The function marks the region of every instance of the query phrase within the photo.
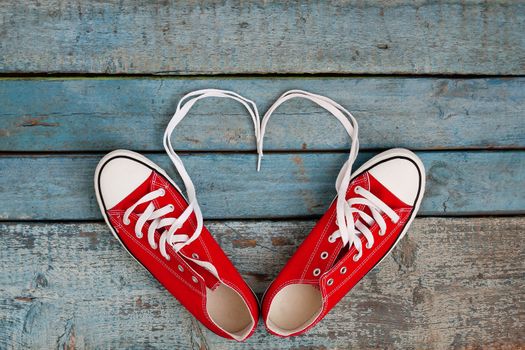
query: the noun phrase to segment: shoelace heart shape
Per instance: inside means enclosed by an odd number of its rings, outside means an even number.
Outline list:
[[[175,128],[187,114],[194,104],[201,99],[210,97],[229,98],[240,102],[248,111],[253,122],[258,156],[257,170],[259,172],[263,155],[264,136],[268,122],[273,112],[283,103],[294,98],[305,98],[325,109],[338,119],[348,134],[351,140],[349,156],[339,173],[336,182],[337,197],[336,212],[338,230],[331,235],[331,239],[341,238],[343,245],[355,246],[358,254],[354,256],[354,260],[358,260],[362,253],[362,245],[360,236],[364,236],[369,248],[374,242],[374,238],[369,228],[375,221],[380,228],[380,234],[385,234],[386,224],[382,216],[383,212],[393,223],[400,219],[395,212],[382,201],[370,192],[362,188],[356,192],[357,196],[346,200],[346,192],[350,183],[352,171],[352,166],[357,156],[359,148],[358,133],[358,123],[351,113],[339,104],[327,97],[300,90],[291,90],[281,95],[265,114],[261,122],[256,104],[252,101],[228,90],[206,89],[188,93],[179,102],[175,113],[171,119],[165,131],[163,141],[165,149],[179,174],[185,186],[188,200],[188,206],[178,218],[166,218],[165,215],[174,210],[168,205],[161,208],[155,208],[152,201],[163,194],[161,190],[156,190],[145,195],[127,210],[124,216],[124,222],[129,221],[129,216],[137,206],[149,202],[144,212],[140,214],[135,226],[135,232],[138,238],[143,236],[142,230],[145,223],[151,221],[148,231],[148,243],[154,249],[159,248],[162,256],[169,260],[166,247],[171,246],[177,253],[185,246],[198,239],[203,227],[203,216],[197,200],[195,188],[191,179],[185,168],[181,159],[174,150],[171,141],[171,136]],[[196,230],[190,235],[176,233],[194,212],[196,220]],[[191,258],[196,263],[210,270],[213,274],[217,274],[215,267],[210,263]],[[370,209],[371,216],[353,206],[364,205]],[[164,229],[157,244],[154,239],[156,230]],[[359,220],[354,221],[354,213],[358,213]]]

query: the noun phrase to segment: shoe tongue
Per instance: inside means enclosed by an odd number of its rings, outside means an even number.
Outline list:
[[[386,205],[395,210],[401,208],[411,207],[398,198],[375,178],[368,172],[369,182],[369,191],[384,202]]]

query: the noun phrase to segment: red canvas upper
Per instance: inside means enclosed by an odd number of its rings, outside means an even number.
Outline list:
[[[339,228],[336,224],[336,200],[332,203],[330,207],[297,250],[265,293],[261,311],[266,324],[271,303],[275,296],[281,289],[290,284],[310,284],[320,289],[322,296],[322,311],[307,328],[289,335],[290,336],[301,334],[307,331],[321,320],[387,253],[396,242],[411,214],[413,208],[400,200],[387,189],[368,172],[364,172],[352,180],[346,194],[346,200],[358,196],[354,191],[356,187],[360,186],[374,194],[397,213],[401,219],[395,224],[383,214],[387,227],[385,235],[380,236],[377,222],[370,229],[376,239],[371,249],[365,248],[366,240],[362,235],[361,240],[363,244],[363,255],[356,263],[353,259],[357,249],[353,246],[349,249],[347,247],[343,248],[341,239],[336,239],[332,244],[328,238]],[[363,205],[358,205],[354,207],[370,214],[369,210]],[[317,267],[322,271],[318,276],[314,276],[314,271]],[[328,256],[324,259],[320,257],[322,252],[327,252]],[[270,329],[267,329],[270,333],[281,336]],[[346,267],[346,272],[342,272],[342,267]],[[354,221],[358,215],[354,213]],[[334,281],[329,285],[330,280]]]
[[[204,325],[217,334],[226,338],[233,339],[229,334],[218,327],[210,318],[206,309],[206,288],[215,289],[221,283],[212,273],[188,259],[192,257],[204,261],[212,263],[217,270],[221,281],[239,293],[248,306],[255,323],[248,337],[252,334],[255,329],[258,318],[258,304],[255,296],[223,251],[205,227],[197,239],[181,249],[178,253],[168,244],[167,250],[170,257],[169,261],[162,256],[158,249],[152,249],[148,242],[146,234],[141,238],[137,237],[134,230],[135,224],[139,216],[149,203],[145,203],[137,207],[130,217],[130,225],[125,225],[123,221],[124,212],[146,194],[163,187],[167,194],[152,201],[156,208],[171,204],[175,207],[174,211],[164,217],[178,217],[188,206],[186,201],[180,192],[162,175],[153,170],[150,177],[119,203],[107,211],[107,215],[120,240],[128,250],[142,265]],[[177,230],[177,234],[183,234],[192,235],[196,227],[195,215],[193,213],[181,229]],[[150,222],[146,222],[142,231],[147,232]],[[162,232],[155,232],[157,243]]]

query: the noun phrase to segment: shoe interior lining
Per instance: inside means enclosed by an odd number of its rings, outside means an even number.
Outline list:
[[[207,303],[206,305],[207,311],[213,322],[221,329],[231,335],[237,340],[244,339],[249,333],[253,327],[254,321],[247,305],[238,292],[224,284],[222,284],[213,290],[207,288]]]
[[[267,326],[274,332],[281,335],[289,335],[304,330],[318,317],[322,310],[322,296],[320,290],[315,286],[308,284],[293,284],[285,287],[280,290],[273,299],[270,308],[267,318]]]

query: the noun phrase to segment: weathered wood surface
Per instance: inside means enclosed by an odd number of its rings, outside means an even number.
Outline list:
[[[375,348],[432,349],[512,349],[525,347],[524,271],[525,245],[523,238],[524,217],[500,218],[431,218],[417,219],[409,233],[391,255],[378,268],[367,275],[327,318],[305,336],[284,340],[268,335],[261,324],[254,336],[243,344],[227,341],[212,334],[195,321],[173,297],[125,252],[103,223],[72,224],[18,223],[4,223],[0,225],[0,323],[0,349],[99,348],[248,349],[354,349]],[[259,297],[313,225],[313,221],[253,222],[224,221],[207,223],[217,239]]]
[[[255,73],[390,73],[417,74],[421,73],[498,74],[523,74],[525,70],[525,38],[522,31],[525,26],[525,5],[522,1],[508,0],[489,2],[479,0],[438,2],[400,0],[388,2],[383,0],[333,2],[275,2],[251,3],[233,0],[204,2],[188,1],[75,1],[71,0],[31,1],[4,0],[0,9],[0,72],[9,73],[27,72],[196,74]]]
[[[256,156],[251,154],[220,153],[183,155],[183,160],[196,186],[200,204],[206,218],[266,218],[315,216],[323,213],[335,195],[334,185],[337,174],[348,155],[343,153],[320,153],[268,154],[264,156],[261,173],[255,170]],[[498,152],[419,152],[427,171],[427,188],[420,212],[423,215],[463,215],[525,213],[525,193],[522,189],[525,182],[525,152],[502,151]],[[6,220],[81,220],[101,218],[93,186],[93,172],[102,155],[50,155],[46,156],[0,156],[0,190],[3,194],[0,218]],[[172,175],[173,169],[168,157],[162,154],[154,154],[149,157]],[[363,152],[358,159],[355,169],[366,160],[372,157],[373,153]]]
[[[296,88],[328,95],[345,106],[354,113],[360,125],[360,141],[362,149],[400,147],[415,149],[502,148],[525,148],[525,78],[499,79],[365,78],[279,78],[266,79],[244,78],[210,79],[4,79],[0,80],[0,151],[81,151],[110,150],[123,147],[139,150],[160,150],[162,146],[162,135],[178,101],[184,93],[201,88],[218,87],[235,91],[256,101],[262,115],[282,92]],[[244,107],[232,100],[208,99],[197,104],[189,115],[175,131],[174,146],[181,150],[251,150],[255,148],[253,127]],[[309,101],[298,100],[287,103],[277,110],[269,125],[265,145],[266,150],[331,150],[348,148],[348,137],[336,119]]]

